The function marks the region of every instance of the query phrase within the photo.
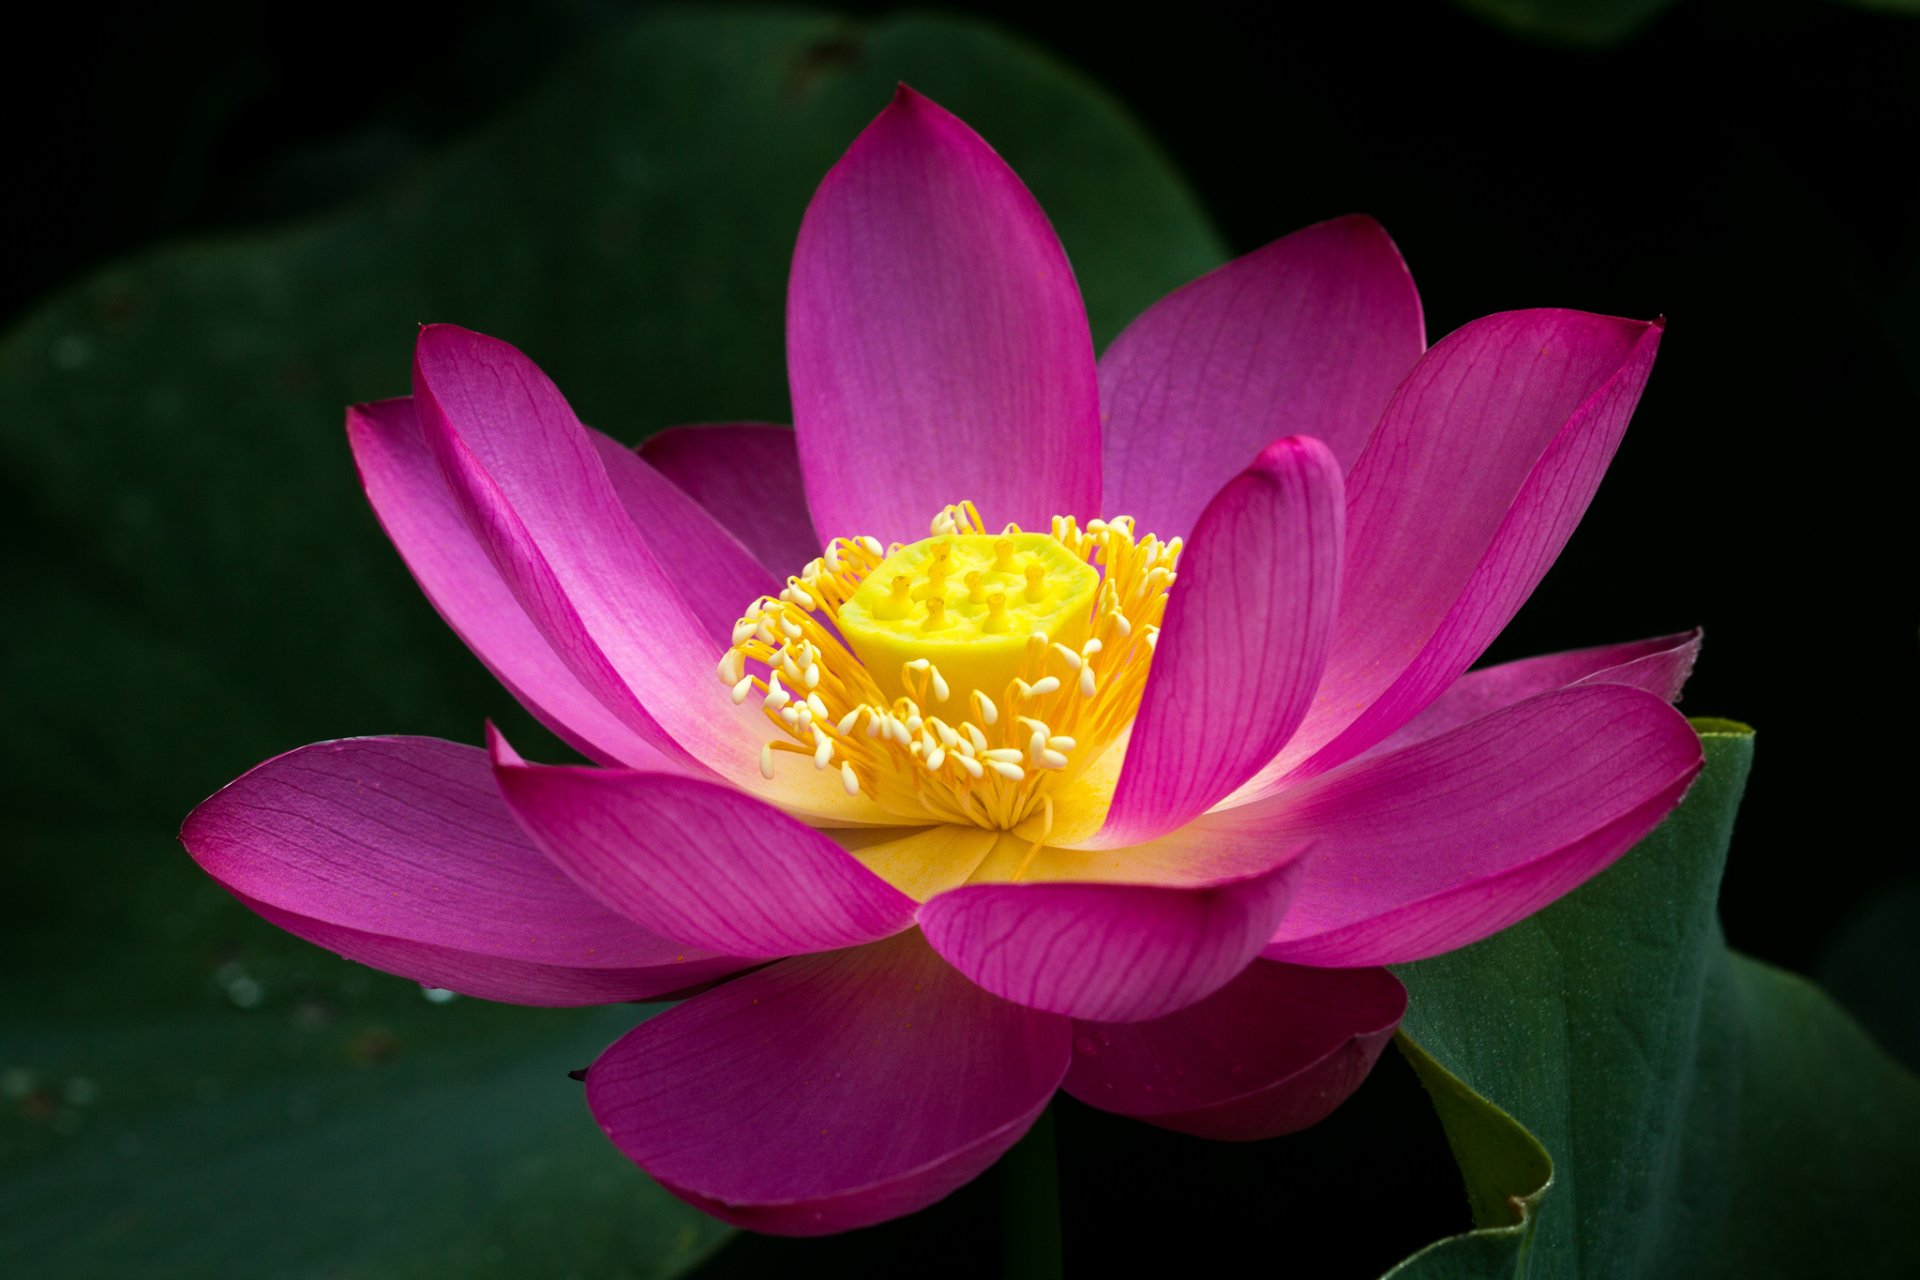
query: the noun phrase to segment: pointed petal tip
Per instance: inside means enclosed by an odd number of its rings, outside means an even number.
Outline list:
[[[1374,215],[1363,212],[1352,212],[1326,219],[1318,224],[1311,224],[1303,230],[1311,231],[1316,227],[1345,230],[1358,237],[1372,238],[1383,242],[1394,251],[1395,257],[1401,257],[1397,245],[1383,223]]]
[[[958,116],[924,93],[903,81],[898,81],[893,96],[879,118],[895,114],[924,114],[936,121],[950,121],[965,125]]]
[[[492,720],[485,721],[484,735],[490,763],[496,773],[503,768],[526,767],[526,761],[508,741],[504,734]]]
[[[420,738],[361,738],[311,744],[256,766],[196,808],[182,826],[181,841],[200,868],[250,910],[290,933],[363,965],[476,997],[532,1005],[578,1005],[651,998],[736,970],[744,962],[704,955],[641,930],[568,884],[520,831],[495,789],[484,754],[471,746]]]
[[[824,533],[858,532],[902,543],[923,537],[929,513],[962,492],[999,520],[1043,529],[1055,514],[1091,516],[1100,508],[1099,398],[1091,336],[1072,268],[1041,206],[999,153],[962,119],[908,88],[865,128],[819,184],[801,222],[791,267],[787,305],[788,370],[801,468],[815,527]],[[944,474],[929,473],[923,458],[932,441],[940,440]],[[1019,453],[1002,448],[1008,423],[1026,423]],[[848,474],[845,458],[862,457],[861,475]]]

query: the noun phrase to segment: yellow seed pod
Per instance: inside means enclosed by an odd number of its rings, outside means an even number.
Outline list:
[[[1100,582],[1100,573],[1047,534],[1022,533],[1009,535],[944,535],[901,547],[876,568],[838,611],[838,628],[888,698],[906,693],[899,674],[906,663],[923,657],[938,667],[956,698],[967,699],[975,689],[996,700],[1019,673],[1034,632],[1077,650],[1087,638]],[[921,607],[900,611],[901,593]]]

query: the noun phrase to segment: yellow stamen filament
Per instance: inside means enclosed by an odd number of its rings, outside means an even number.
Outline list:
[[[715,671],[736,703],[758,691],[773,737],[761,751],[761,772],[771,779],[777,751],[803,756],[817,769],[837,768],[842,786],[908,821],[942,821],[1010,830],[1038,814],[1050,830],[1053,795],[1087,770],[1130,724],[1140,699],[1182,544],[1135,536],[1132,519],[1092,520],[1083,529],[1071,518],[1055,517],[1047,534],[1029,534],[1012,525],[989,537],[976,507],[961,502],[935,516],[927,542],[886,548],[870,537],[838,538],[779,593],[750,603]]]

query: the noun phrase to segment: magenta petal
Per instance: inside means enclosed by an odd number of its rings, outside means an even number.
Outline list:
[[[1321,697],[1284,755],[1261,776],[1264,783],[1288,771],[1316,772],[1355,756],[1411,719],[1466,670],[1505,625],[1550,566],[1584,512],[1625,430],[1653,362],[1661,325],[1546,309],[1496,315],[1468,324],[1435,346],[1403,383],[1348,479],[1346,585]]]
[[[1273,935],[1301,879],[1301,859],[1282,854],[1278,865],[1252,875],[1200,886],[1105,883],[984,883],[964,886],[932,898],[920,908],[919,921],[928,941],[959,970],[988,991],[1030,1007],[1097,1021],[1128,1022],[1157,1018],[1200,1000],[1232,979]]]
[[[1085,311],[1066,256],[1038,204],[1005,162],[962,121],[903,85],[893,102],[860,136],[822,182],[806,212],[794,255],[787,310],[788,361],[799,453],[815,527],[827,537],[871,535],[884,542],[921,540],[943,505],[971,498],[995,528],[1008,521],[1044,531],[1053,515],[1095,516],[1100,506],[1098,391]]]
[[[1370,756],[1385,754],[1439,734],[1526,699],[1558,688],[1590,684],[1618,684],[1643,689],[1669,702],[1677,702],[1696,661],[1703,634],[1697,629],[1669,636],[1532,657],[1469,672],[1412,721],[1365,753]]]
[[[758,778],[757,736],[715,691],[713,639],[687,605],[627,514],[594,442],[550,381],[526,357],[504,342],[450,326],[424,328],[416,348],[415,384],[422,429],[471,528],[526,612],[583,684],[658,748],[737,779]]]
[[[544,1005],[586,1004],[661,996],[740,968],[748,962],[695,950],[646,931],[593,900],[539,853],[500,802],[485,753],[475,748],[424,738],[366,738],[314,744],[260,765],[197,807],[184,824],[181,840],[202,868],[250,907],[283,928],[369,966],[483,998]]]
[[[548,727],[591,759],[643,768],[675,768],[680,757],[664,755],[585,687],[526,614],[467,525],[420,431],[411,399],[396,399],[349,409],[348,434],[364,488],[381,523],[434,607],[490,671]]]
[[[1296,898],[1264,955],[1314,965],[1357,966],[1411,961],[1466,945],[1529,915],[1605,868],[1671,811],[1702,766],[1701,743],[1683,717],[1658,696],[1620,685],[1597,684],[1546,693],[1390,755],[1359,760],[1289,790],[1272,800],[1212,816],[1236,827],[1258,822],[1275,839],[1313,843]]]
[[[1322,439],[1345,469],[1358,457],[1395,388],[1424,351],[1424,330],[1418,293],[1394,244],[1375,220],[1353,215],[1310,226],[1235,260],[1170,294],[1135,320],[1100,358],[1099,371],[1103,411],[1104,507],[1135,516],[1140,528],[1167,537],[1186,534],[1215,492],[1272,440],[1294,434]]]
[[[819,555],[824,544],[813,527],[801,478],[795,434],[790,428],[760,424],[718,424],[671,428],[651,436],[639,446],[640,456],[703,506],[781,581]]]
[[[645,461],[635,451],[598,432],[588,432],[620,502],[652,555],[720,652],[731,643],[731,631],[750,601],[779,590],[785,575],[775,576],[702,506]]]
[[[594,897],[652,931],[713,951],[766,958],[852,946],[898,932],[912,924],[915,902],[874,874],[834,841],[770,806],[725,786],[683,776],[523,763],[495,732],[492,739],[498,784],[510,810],[543,851]]]
[[[1357,1089],[1392,1036],[1406,1008],[1406,990],[1385,968],[1318,969],[1257,960],[1220,990],[1188,1008],[1151,1022],[1124,1024],[1080,1022],[1075,1025],[1075,1056],[1063,1088],[1093,1107],[1134,1117],[1164,1128],[1215,1140],[1252,1141],[1298,1131],[1321,1121]]]
[[[998,1000],[964,980],[929,950],[915,932],[852,950],[786,960],[698,996],[646,1022],[610,1047],[587,1072],[587,1100],[613,1144],[671,1191],[725,1221],[760,1231],[791,1235],[824,1235],[908,1214],[940,1199],[982,1172],[1024,1133],[1045,1107],[1069,1065],[1069,1022]]]
[[[1275,442],[1221,490],[1202,514],[1179,564],[1179,584],[1172,594],[1109,814],[1096,844],[1111,848],[1143,843],[1185,824],[1237,788],[1277,754],[1305,716],[1320,683],[1340,593],[1343,525],[1343,480],[1336,458],[1316,439],[1292,438]]]

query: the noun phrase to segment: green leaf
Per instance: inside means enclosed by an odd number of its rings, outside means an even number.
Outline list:
[[[469,1002],[418,1016],[338,1014],[310,1003],[273,1022],[270,1038],[216,1010],[192,1017],[11,1021],[8,1051],[46,1065],[38,1090],[72,1130],[9,1190],[9,1257],[29,1275],[295,1275],[415,1277],[552,1274],[663,1277],[679,1274],[711,1253],[729,1232],[650,1186],[609,1150],[565,1072],[584,1064],[635,1020],[625,1009],[545,1019]],[[137,1079],[80,1074],[116,1057],[147,1064]]]
[[[1455,0],[1456,4],[1492,24],[1543,42],[1573,46],[1610,46],[1626,40],[1672,4],[1675,0]]]
[[[666,1275],[683,1270],[720,1239],[719,1229],[651,1184],[603,1142],[566,1076],[639,1016],[630,1010],[559,1012],[429,1003],[414,986],[351,967],[257,922],[197,872],[173,834],[192,804],[258,760],[316,738],[410,731],[475,740],[488,716],[533,731],[421,598],[364,505],[343,435],[344,405],[406,391],[416,324],[448,319],[513,340],[546,366],[588,421],[631,440],[678,421],[786,417],[782,322],[788,254],[813,186],[904,79],[964,115],[1021,171],[1057,223],[1103,341],[1158,296],[1219,262],[1222,250],[1172,169],[1112,103],[1059,66],[971,21],[907,17],[866,26],[798,14],[677,12],[615,28],[544,88],[403,183],[326,218],[282,230],[176,246],[105,270],[49,302],[0,342],[0,490],[7,516],[6,725],[7,888],[0,901],[0,1228],[10,1273],[50,1276],[601,1274]]]
[[[1901,16],[1920,16],[1920,0],[1839,0],[1839,2],[1874,11]]]
[[[1432,1093],[1467,1182],[1477,1232],[1429,1248],[1394,1272],[1396,1276],[1675,1277],[1897,1274],[1915,1260],[1904,1217],[1920,1199],[1920,1086],[1810,984],[1728,951],[1713,909],[1732,825],[1751,761],[1752,731],[1725,721],[1703,721],[1706,769],[1677,812],[1606,874],[1536,916],[1474,947],[1399,969],[1410,991],[1407,1054]],[[1553,1157],[1550,1189],[1539,1168],[1513,1157],[1516,1121]],[[1510,1196],[1532,1206],[1519,1228]]]
[[[1525,1274],[1525,1260],[1534,1235],[1540,1208],[1552,1187],[1553,1161],[1537,1139],[1510,1116],[1442,1067],[1412,1038],[1400,1032],[1394,1040],[1429,1093],[1463,1175],[1476,1230],[1433,1243],[1389,1272],[1395,1280],[1447,1280]]]

